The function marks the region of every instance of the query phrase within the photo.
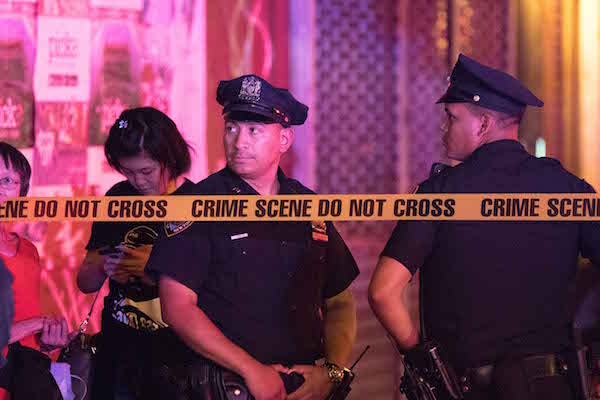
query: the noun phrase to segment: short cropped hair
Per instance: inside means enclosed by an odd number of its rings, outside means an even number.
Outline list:
[[[6,168],[11,168],[19,175],[20,181],[20,196],[25,196],[29,192],[31,173],[31,168],[29,163],[25,156],[21,152],[11,145],[5,142],[0,142],[0,156],[4,162]]]
[[[122,158],[133,157],[144,153],[152,159],[156,161],[170,173],[169,179],[174,179],[189,171],[191,164],[189,146],[184,140],[175,123],[167,115],[151,106],[124,110],[110,129],[104,148],[106,158],[110,166],[122,173],[120,161]]]
[[[525,107],[520,111],[516,113],[510,114],[494,110],[489,109],[470,103],[466,102],[467,109],[474,115],[479,116],[485,114],[489,114],[496,119],[501,127],[507,127],[515,124],[519,125],[523,117],[525,111]]]

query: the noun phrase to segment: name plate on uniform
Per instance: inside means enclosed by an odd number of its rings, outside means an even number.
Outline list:
[[[317,241],[324,242],[328,242],[328,237],[327,232],[326,225],[324,221],[313,221],[311,222],[312,232],[312,239]]]

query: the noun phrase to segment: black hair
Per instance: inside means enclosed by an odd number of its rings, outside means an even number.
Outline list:
[[[187,172],[191,166],[191,159],[188,145],[183,138],[176,125],[167,115],[151,106],[124,110],[111,128],[104,147],[106,158],[110,166],[122,173],[120,161],[122,158],[138,156],[143,152],[152,159],[158,162],[163,168],[169,172],[169,178],[174,179]]]
[[[5,142],[0,142],[0,155],[4,162],[6,168],[11,168],[19,175],[20,181],[20,196],[25,196],[28,192],[30,186],[31,170],[30,164],[26,158],[21,152],[11,145]]]
[[[524,115],[526,107],[524,107],[517,112],[509,113],[493,110],[470,103],[466,102],[465,104],[472,114],[479,116],[487,113],[493,116],[497,120],[500,127],[505,128],[512,125],[516,125],[520,124]]]

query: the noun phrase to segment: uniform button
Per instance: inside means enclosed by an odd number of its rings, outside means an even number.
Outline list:
[[[324,260],[325,262],[325,257],[321,255],[319,258],[319,260],[323,262]]]
[[[296,306],[294,305],[293,305],[290,307],[292,311],[295,311],[296,310]]]
[[[289,272],[288,271],[287,275],[290,279],[293,275],[293,273]]]
[[[246,255],[248,253],[244,250],[242,250],[242,255]]]
[[[281,245],[283,246],[287,245],[287,243],[284,239],[284,241],[281,241]]]

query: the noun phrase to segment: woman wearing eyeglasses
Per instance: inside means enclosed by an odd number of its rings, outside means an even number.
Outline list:
[[[43,398],[47,399],[60,398],[60,393],[48,369],[50,360],[38,351],[49,351],[65,346],[69,340],[68,326],[64,318],[60,319],[41,316],[40,303],[40,291],[41,269],[39,256],[35,246],[28,240],[11,231],[6,223],[0,223],[0,257],[14,277],[13,287],[15,312],[14,321],[10,329],[8,364],[0,373],[0,386],[9,390],[14,398]],[[24,196],[28,193],[31,170],[27,159],[14,147],[4,142],[0,142],[0,203],[5,202],[7,198]],[[0,388],[0,399],[8,399],[9,395]],[[21,365],[26,357],[26,368],[14,366]]]
[[[104,302],[100,343],[93,385],[93,398],[106,400],[115,399],[123,400],[156,398],[157,394],[150,387],[153,381],[152,370],[161,367],[160,361],[164,354],[173,352],[177,342],[162,318],[157,284],[144,272],[153,245],[164,225],[160,222],[94,222],[87,247],[88,251],[78,274],[78,286],[85,294],[99,290],[108,277],[110,291]],[[193,192],[194,184],[183,176],[191,166],[189,148],[173,121],[165,114],[153,108],[143,107],[124,111],[112,126],[105,144],[105,155],[110,166],[124,175],[126,180],[116,184],[107,192],[106,196],[147,196],[188,194]]]

